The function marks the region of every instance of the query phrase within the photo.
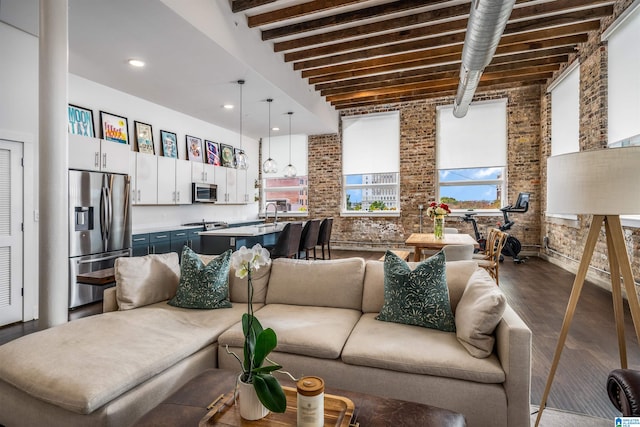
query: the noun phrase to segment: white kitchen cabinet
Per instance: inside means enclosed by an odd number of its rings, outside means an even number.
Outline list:
[[[192,170],[190,162],[186,160],[180,160],[164,157],[157,157],[158,164],[157,185],[157,191],[158,197],[157,204],[163,205],[172,204],[191,204],[191,176]]]
[[[250,203],[249,196],[247,180],[247,171],[239,169],[236,172],[236,189],[237,199],[239,203]]]
[[[217,167],[209,164],[196,162],[191,162],[191,177],[193,182],[215,184],[215,171]]]
[[[217,187],[217,204],[223,204],[227,203],[227,196],[226,192],[227,180],[226,170],[229,168],[221,167],[215,167],[215,178],[214,182]]]
[[[237,170],[232,168],[226,168],[227,173],[226,174],[226,184],[227,203],[234,204],[239,202],[236,191],[237,187]]]
[[[216,177],[217,193],[218,199],[217,204],[244,204],[249,203],[249,196],[247,190],[247,171],[233,168],[218,167],[216,170]]]
[[[158,169],[157,156],[150,154],[136,152],[132,154],[131,171],[130,169],[132,193],[132,203],[138,205],[154,205],[158,203],[158,190],[157,192]]]
[[[68,134],[69,146],[69,168],[73,169],[129,174],[129,157],[131,153],[129,145],[75,134]]]
[[[176,192],[175,203],[183,205],[192,203],[192,181],[191,177],[192,167],[191,163],[195,163],[187,160],[176,160],[175,188]]]

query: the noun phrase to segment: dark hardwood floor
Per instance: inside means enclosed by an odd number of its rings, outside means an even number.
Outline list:
[[[619,367],[618,348],[610,293],[590,283],[586,283],[580,299],[547,404],[550,407],[610,419],[619,414],[609,401],[605,387],[608,371]],[[532,257],[518,266],[507,259],[500,267],[501,288],[505,293],[510,304],[533,331],[531,404],[539,405],[546,382],[573,281],[574,275],[541,259]],[[625,321],[629,367],[640,369],[640,352],[628,309],[625,304]],[[38,321],[0,327],[0,344],[39,330]],[[377,259],[383,254],[379,252],[331,250],[333,258],[359,256],[368,259]],[[101,312],[101,304],[93,304],[70,311],[70,320]]]

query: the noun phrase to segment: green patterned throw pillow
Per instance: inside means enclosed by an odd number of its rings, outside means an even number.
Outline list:
[[[419,326],[435,329],[447,332],[455,332],[455,319],[451,308],[446,278],[445,257],[444,252],[439,252],[421,263],[412,271],[406,262],[390,251],[386,251],[384,263],[384,304],[376,319],[386,321]]]
[[[205,265],[197,254],[185,245],[182,254],[180,272],[180,279],[175,297],[168,302],[170,305],[184,308],[205,309],[230,308],[228,279],[230,267],[231,249],[225,252]]]

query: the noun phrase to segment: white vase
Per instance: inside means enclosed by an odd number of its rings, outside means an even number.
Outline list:
[[[269,411],[259,400],[255,390],[253,384],[244,383],[240,379],[238,380],[239,386],[239,404],[240,414],[243,419],[250,420],[256,420],[261,419],[268,415]]]

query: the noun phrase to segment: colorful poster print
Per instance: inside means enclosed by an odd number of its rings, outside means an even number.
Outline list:
[[[187,152],[188,160],[193,161],[200,162],[204,161],[203,160],[202,139],[190,135],[186,135]]]
[[[102,111],[100,112],[102,135],[102,139],[127,144],[129,143],[128,134],[128,122],[126,118],[121,116],[116,115]]]
[[[206,162],[211,165],[217,166],[221,166],[220,151],[219,144],[216,142],[205,140]]]
[[[69,104],[68,107],[68,133],[91,137],[95,137],[93,117],[92,110],[87,109],[75,105]]]
[[[134,125],[136,140],[137,147],[139,152],[149,154],[155,154],[153,138],[152,126],[148,124],[136,121],[134,121]]]
[[[163,152],[163,156],[171,158],[178,158],[177,137],[175,133],[162,130],[160,132]]]
[[[220,144],[221,160],[221,162],[222,166],[229,167],[235,167],[234,162],[234,156],[233,147],[225,144]]]

